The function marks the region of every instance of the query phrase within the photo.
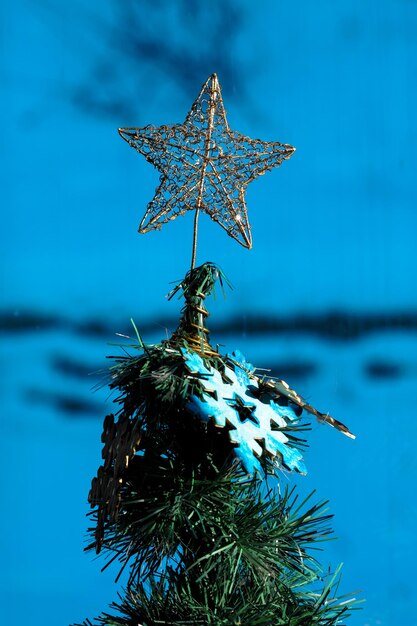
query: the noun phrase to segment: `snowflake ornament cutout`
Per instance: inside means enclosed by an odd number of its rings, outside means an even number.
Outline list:
[[[298,421],[299,417],[290,406],[280,406],[271,400],[264,402],[257,397],[258,381],[247,374],[254,369],[238,351],[227,356],[227,364],[222,373],[212,367],[206,365],[199,355],[182,348],[181,351],[189,374],[198,378],[200,384],[203,389],[202,398],[194,395],[189,399],[188,409],[204,421],[213,420],[216,426],[223,428],[228,427],[230,441],[235,447],[235,453],[248,474],[263,473],[260,459],[265,454],[270,455],[281,468],[302,473],[307,473],[300,451],[292,447],[287,436],[283,432],[289,423]]]

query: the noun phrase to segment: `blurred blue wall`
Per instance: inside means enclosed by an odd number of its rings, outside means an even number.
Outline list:
[[[352,626],[417,626],[414,597],[415,527],[417,356],[416,150],[417,136],[417,4],[414,0],[272,1],[125,0],[66,3],[55,0],[18,0],[0,5],[2,152],[1,304],[2,492],[2,613],[5,624],[54,626],[95,616],[116,598],[115,571],[99,572],[101,565],[82,553],[88,485],[100,461],[101,418],[112,409],[106,392],[90,393],[107,354],[117,352],[118,332],[127,333],[132,316],[148,341],[158,341],[175,325],[180,303],[164,300],[170,284],[184,276],[190,261],[192,218],[189,214],[144,237],[135,232],[159,178],[157,172],[117,137],[117,127],[182,122],[206,77],[216,71],[221,83],[230,126],[241,133],[298,147],[292,160],[252,184],[246,194],[255,247],[248,253],[207,218],[201,220],[199,261],[215,260],[232,280],[234,291],[210,305],[214,340],[245,352],[250,360],[287,379],[314,404],[348,423],[359,439],[353,443],[323,426],[313,426],[307,458],[309,476],[298,481],[301,492],[317,488],[319,497],[330,498],[338,538],[319,558],[333,567],[344,560],[343,593],[362,588],[367,604],[349,620]],[[236,331],[224,328],[230,319]]]

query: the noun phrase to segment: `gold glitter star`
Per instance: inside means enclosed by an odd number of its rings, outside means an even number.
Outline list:
[[[160,184],[153,199],[148,206],[139,228],[139,232],[145,233],[191,210],[196,210],[196,223],[201,209],[227,231],[229,235],[249,249],[253,246],[244,195],[246,187],[250,182],[290,157],[296,149],[292,146],[275,142],[265,142],[247,137],[229,129],[217,76],[213,73],[203,86],[184,123],[156,127],[151,125],[141,128],[119,128],[120,136],[139,152],[161,172]],[[196,226],[193,259],[195,259]]]

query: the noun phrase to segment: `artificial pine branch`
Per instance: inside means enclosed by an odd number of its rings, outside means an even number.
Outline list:
[[[103,553],[107,566],[116,561],[129,570],[126,592],[112,607],[115,614],[103,613],[95,622],[101,626],[207,625],[284,626],[336,625],[352,606],[333,597],[337,584],[336,576],[327,580],[313,553],[332,534],[326,501],[309,505],[309,499],[299,504],[294,490],[266,489],[264,475],[276,472],[276,462],[266,454],[262,458],[263,475],[249,476],[235,456],[227,428],[218,428],[213,421],[199,421],[189,407],[189,397],[197,397],[204,404],[206,389],[185,365],[184,350],[190,350],[190,337],[196,324],[199,330],[193,349],[199,349],[207,372],[218,371],[229,385],[231,361],[212,349],[203,323],[207,313],[203,306],[204,296],[213,292],[216,279],[226,280],[212,263],[190,271],[184,280],[171,293],[171,297],[181,290],[186,300],[179,326],[171,338],[161,344],[145,345],[141,339],[135,349],[140,353],[113,358],[110,387],[115,392],[116,414],[107,416],[102,437],[104,462],[92,484],[90,502],[93,508],[89,532],[92,540],[87,547]],[[309,427],[301,421],[301,408],[284,395],[275,400],[277,409],[293,415],[293,420],[275,429],[286,434],[288,447],[303,448],[307,444],[297,435]],[[253,367],[242,360],[246,378],[255,381],[250,393],[262,408],[272,401],[268,384],[257,385]],[[242,400],[241,412],[244,420],[247,408]]]

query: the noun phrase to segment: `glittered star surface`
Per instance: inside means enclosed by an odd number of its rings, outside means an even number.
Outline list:
[[[226,230],[230,236],[249,249],[253,246],[244,195],[246,187],[250,182],[290,157],[295,150],[292,146],[275,142],[265,142],[247,137],[229,129],[217,76],[213,74],[203,86],[184,123],[157,127],[149,125],[143,128],[123,128],[118,130],[121,136],[161,172],[160,183],[154,198],[149,204],[138,231],[145,233],[190,210],[202,210]]]

